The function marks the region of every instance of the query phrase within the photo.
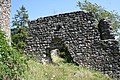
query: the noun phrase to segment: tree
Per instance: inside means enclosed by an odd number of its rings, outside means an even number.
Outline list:
[[[117,12],[116,13],[113,9],[113,11],[109,11],[105,10],[102,6],[100,6],[97,4],[96,3],[94,4],[86,0],[83,1],[85,2],[82,2],[78,1],[77,6],[80,7],[81,10],[83,10],[91,12],[95,15],[96,24],[97,23],[101,20],[100,19],[106,18],[110,20],[114,31],[115,31],[119,30],[117,29],[120,28],[120,17]]]
[[[26,45],[25,40],[28,35],[27,26],[28,28],[28,24],[29,18],[28,20],[29,17],[27,13],[28,12],[23,5],[20,9],[21,10],[17,10],[17,12],[14,17],[12,23],[13,30],[12,28],[11,32],[13,44],[19,51],[22,51],[25,45]]]
[[[28,20],[29,17],[27,13],[28,12],[24,6],[23,6],[19,9],[21,10],[17,10],[17,14],[15,14],[15,18],[14,16],[12,23],[12,27],[14,28],[18,27],[16,28],[27,27],[28,26],[28,22],[29,18]]]

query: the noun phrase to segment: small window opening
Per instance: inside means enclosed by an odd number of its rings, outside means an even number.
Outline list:
[[[55,31],[59,31],[62,27],[59,25],[58,25],[55,27]]]

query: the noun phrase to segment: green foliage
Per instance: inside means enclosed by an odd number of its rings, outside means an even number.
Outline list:
[[[26,45],[25,40],[26,39],[28,35],[28,30],[27,32],[28,28],[27,30],[28,24],[28,16],[27,11],[23,5],[20,9],[21,10],[17,10],[17,13],[13,19],[12,24],[13,29],[11,29],[11,32],[13,44],[17,49],[17,50],[22,51],[23,51],[23,49],[25,46]]]
[[[19,78],[22,78],[26,69],[27,69],[27,59],[21,54],[10,46],[9,47],[8,43],[6,39],[6,35],[5,37],[4,32],[1,31],[1,28],[0,30],[0,80],[10,80],[15,79],[15,80]]]
[[[114,31],[118,31],[117,30],[120,26],[120,17],[117,12],[116,13],[113,9],[113,11],[109,11],[105,10],[102,6],[100,6],[97,4],[96,3],[94,4],[86,0],[83,1],[85,2],[80,2],[80,0],[77,4],[77,6],[80,7],[81,10],[83,10],[91,12],[95,15],[95,19],[97,23],[98,23],[100,19],[106,18],[110,20]]]
[[[18,49],[16,50],[22,51],[26,45],[25,39],[28,37],[28,32],[26,27],[20,27],[22,28],[17,28],[11,29],[11,33],[12,37],[11,35],[13,43],[13,45]]]

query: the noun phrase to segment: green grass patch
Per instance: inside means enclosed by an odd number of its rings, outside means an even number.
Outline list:
[[[89,70],[83,67],[74,65],[69,63],[60,63],[57,65],[48,64],[50,65],[44,65],[32,60],[31,59],[28,63],[29,67],[29,71],[27,72],[26,73],[26,79],[24,80],[113,80],[111,79],[107,76],[104,76],[106,75],[99,73],[101,72],[97,72],[95,71]]]

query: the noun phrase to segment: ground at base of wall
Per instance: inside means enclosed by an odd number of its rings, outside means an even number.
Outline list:
[[[25,73],[27,74],[26,75],[25,80],[112,80],[111,78],[100,73],[95,71],[89,70],[85,68],[78,66],[68,63],[58,63],[58,65],[49,64],[48,66],[48,64],[44,65],[37,62],[33,60],[30,60],[28,63],[29,67],[29,71]]]

